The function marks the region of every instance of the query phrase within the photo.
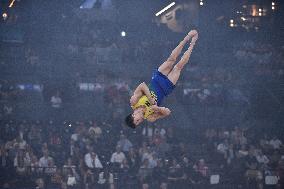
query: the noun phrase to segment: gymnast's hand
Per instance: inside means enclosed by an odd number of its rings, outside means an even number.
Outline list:
[[[197,30],[191,30],[188,34],[189,38],[190,37],[198,36],[198,34]]]
[[[136,95],[133,95],[130,99],[130,105],[133,106],[137,103],[139,99],[138,99]]]
[[[157,105],[157,104],[156,100],[152,97],[153,98],[149,99],[151,104],[153,105]]]

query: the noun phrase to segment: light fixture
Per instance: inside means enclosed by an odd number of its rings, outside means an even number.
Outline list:
[[[272,2],[272,6],[276,5],[275,4],[275,2]]]
[[[230,21],[231,24],[235,22],[234,21],[232,18]]]
[[[259,12],[262,12],[262,10],[263,9],[259,8]]]
[[[263,13],[259,12],[259,16],[262,16],[262,14]]]
[[[122,31],[121,34],[122,37],[125,37],[126,36],[126,32],[124,31]]]
[[[154,15],[157,16],[158,16],[170,8],[175,5],[175,2],[173,2],[171,3],[161,10]]]
[[[272,6],[272,10],[275,10],[275,8],[276,7]]]
[[[3,13],[2,16],[4,20],[6,20],[8,16],[7,13]]]
[[[232,23],[230,23],[230,27],[234,27],[234,24]]]
[[[15,0],[12,0],[12,1],[9,6],[10,9],[14,4]]]

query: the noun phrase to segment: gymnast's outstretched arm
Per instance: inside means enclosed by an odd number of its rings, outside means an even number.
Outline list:
[[[156,103],[154,99],[152,97],[149,89],[147,85],[144,82],[140,84],[135,90],[133,95],[130,99],[130,102],[131,106],[134,106],[138,101],[141,97],[141,96],[146,95],[152,105],[154,105]]]

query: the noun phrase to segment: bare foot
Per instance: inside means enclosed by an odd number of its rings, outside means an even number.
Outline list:
[[[191,30],[188,34],[188,36],[192,37],[198,34],[197,30]]]
[[[198,33],[196,30],[191,30],[184,39],[186,42],[190,41],[191,38],[199,34]]]

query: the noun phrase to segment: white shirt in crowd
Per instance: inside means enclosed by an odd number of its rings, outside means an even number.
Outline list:
[[[51,101],[51,106],[54,108],[60,108],[62,103],[62,101],[60,97],[56,96],[52,96],[51,99],[50,103]]]
[[[75,142],[78,141],[78,135],[79,134],[75,133],[71,135],[71,139],[75,141]]]
[[[97,155],[96,155],[95,159],[93,159],[90,153],[87,153],[84,158],[85,162],[85,165],[86,163],[87,167],[92,168],[103,168],[103,167]]]
[[[18,143],[16,143],[18,142],[14,143],[19,145],[19,149],[25,149],[27,144],[25,140],[23,140]]]
[[[262,164],[266,164],[269,163],[269,160],[266,155],[262,154],[264,155],[257,155],[256,158],[258,162],[258,163]]]
[[[279,149],[282,144],[282,142],[278,139],[274,139],[270,140],[269,144],[275,149]]]
[[[122,152],[118,152],[120,153],[116,152],[112,154],[111,158],[110,162],[111,160],[111,163],[122,163],[125,158],[126,160],[125,154]]]
[[[52,157],[49,156],[47,157],[44,156],[40,158],[39,163],[39,167],[48,167],[48,165],[49,167],[48,162],[53,161]]]
[[[102,133],[102,131],[100,127],[90,127],[88,132],[90,132],[88,133],[94,132],[94,133],[98,138]]]
[[[217,146],[217,150],[222,153],[224,153],[228,150],[228,146],[222,143]]]

